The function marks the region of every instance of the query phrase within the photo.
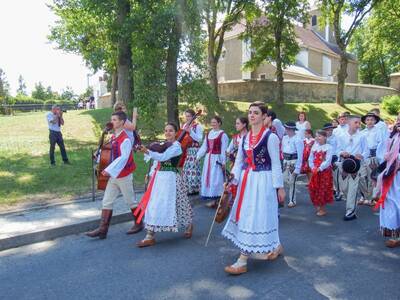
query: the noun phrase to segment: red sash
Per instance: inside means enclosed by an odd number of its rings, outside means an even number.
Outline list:
[[[153,175],[151,178],[149,185],[142,198],[139,204],[134,212],[134,216],[138,218],[136,218],[136,222],[138,225],[141,221],[143,217],[150,199],[151,194],[155,179],[157,173],[161,166],[160,162],[158,162],[157,166]]]
[[[397,171],[396,173],[396,169],[388,178],[384,178],[382,184],[382,191],[381,195],[379,199],[374,207],[375,210],[379,209],[379,208],[381,205],[383,209],[384,207],[384,203],[388,193],[392,185],[395,178]]]
[[[247,167],[245,170],[243,177],[239,196],[237,209],[236,212],[236,222],[238,222],[240,218],[240,212],[243,200],[245,190],[247,183],[248,175],[250,170],[254,170],[256,166],[255,167],[253,156],[253,150],[260,140],[266,128],[264,127],[263,126],[257,136],[253,136],[252,130],[250,130],[249,139],[249,150],[246,150],[247,160],[246,158]]]

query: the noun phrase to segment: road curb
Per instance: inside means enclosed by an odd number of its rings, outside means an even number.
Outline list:
[[[99,219],[84,221],[77,223],[35,232],[28,233],[6,238],[0,240],[0,251],[15,248],[22,246],[36,243],[51,240],[62,237],[82,233],[88,231],[95,228],[99,225]],[[132,212],[127,212],[112,216],[111,225],[127,222],[129,221],[133,221]],[[196,196],[191,197],[191,202],[193,207],[200,205],[202,203],[200,199]]]
[[[49,229],[20,235],[2,239],[0,241],[0,251],[40,242],[51,240],[61,237],[77,234],[88,231],[95,228],[99,225],[99,219],[82,222]],[[113,216],[111,221],[111,225],[125,222],[129,221],[133,221],[132,213],[128,212]]]

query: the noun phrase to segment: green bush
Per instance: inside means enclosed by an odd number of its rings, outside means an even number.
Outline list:
[[[37,99],[35,99],[31,97],[23,95],[18,95],[14,97],[13,97],[9,104],[43,104],[43,100]]]
[[[398,114],[400,111],[400,95],[390,95],[382,97],[382,107],[391,114],[394,115]]]

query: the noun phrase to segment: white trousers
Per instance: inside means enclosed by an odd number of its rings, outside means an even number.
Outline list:
[[[296,203],[296,183],[297,177],[298,175],[294,173],[295,165],[297,160],[284,160],[283,163],[283,169],[284,167],[283,173],[283,177],[285,184],[286,189],[289,191],[288,195],[289,199],[289,203],[291,202]]]
[[[133,175],[131,174],[122,178],[110,178],[107,184],[102,203],[103,209],[113,209],[113,204],[120,194],[122,194],[123,198],[130,208],[135,208],[138,204],[135,193],[133,187]]]

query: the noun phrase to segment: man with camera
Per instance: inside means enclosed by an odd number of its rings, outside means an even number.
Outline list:
[[[70,164],[67,155],[64,144],[63,138],[61,132],[61,126],[64,125],[63,112],[58,105],[53,105],[51,111],[47,113],[47,119],[49,131],[50,149],[50,153],[49,151],[51,165],[55,167],[55,160],[54,155],[55,145],[57,144],[60,149],[62,158],[65,164]]]

